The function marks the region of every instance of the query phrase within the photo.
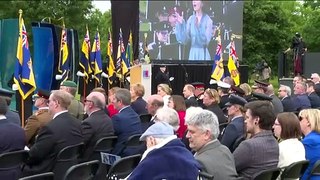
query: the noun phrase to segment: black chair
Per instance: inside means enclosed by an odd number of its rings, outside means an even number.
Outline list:
[[[205,172],[201,171],[200,171],[198,176],[198,180],[213,180],[214,178],[214,176]]]
[[[118,161],[114,163],[111,167],[108,172],[107,179],[110,180],[122,178],[124,178],[130,174],[139,163],[141,156],[140,154],[136,154],[138,155],[134,155],[122,158]]]
[[[270,169],[259,172],[253,175],[252,179],[255,180],[276,180],[280,173],[281,169],[280,168],[276,168],[274,169]]]
[[[117,141],[117,136],[110,136],[108,137],[104,137],[98,140],[95,145],[93,151],[93,159],[99,160],[100,158],[100,152],[111,153]]]
[[[312,168],[310,172],[310,174],[308,178],[309,180],[311,177],[312,176],[320,176],[320,160],[319,160],[317,161],[316,161]]]
[[[136,134],[131,136],[130,136],[127,141],[126,141],[122,150],[120,154],[121,154],[122,157],[136,154],[140,154],[144,152],[141,152],[145,150],[142,146],[144,142],[140,141],[141,134]]]
[[[28,151],[24,150],[18,150],[20,151],[16,151],[4,153],[0,154],[0,179],[18,179],[21,175],[21,166],[25,163],[28,158]]]
[[[64,176],[63,180],[89,180],[94,179],[95,176],[99,166],[99,162],[98,160],[94,160],[92,161],[86,162],[72,166],[69,168]]]
[[[59,152],[56,158],[56,161],[54,166],[53,171],[55,175],[55,179],[60,180],[61,180],[68,169],[72,166],[78,163],[78,159],[82,152],[83,152],[84,144],[82,143],[78,143],[80,144],[71,145],[64,148]]]
[[[309,164],[309,161],[307,160],[303,160],[301,161],[300,161],[293,163],[285,168],[282,173],[281,175],[281,179],[283,180],[288,179],[299,179],[303,174],[307,168]]]
[[[46,172],[48,173],[43,173],[34,175],[21,178],[18,180],[45,180],[43,179],[48,180],[54,180],[54,173],[52,172]]]

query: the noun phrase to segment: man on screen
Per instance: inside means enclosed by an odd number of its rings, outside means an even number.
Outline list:
[[[150,54],[150,58],[153,59],[159,60],[162,59],[162,47],[168,44],[169,25],[167,23],[163,22],[160,22],[154,25],[155,35],[155,42],[153,42],[148,45],[148,49]]]

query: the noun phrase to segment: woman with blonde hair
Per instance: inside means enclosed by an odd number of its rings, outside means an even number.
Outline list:
[[[145,90],[144,86],[142,84],[138,83],[136,84],[134,84],[130,85],[131,102],[131,106],[134,111],[139,115],[146,114],[148,113],[146,109],[146,102],[142,97],[144,96]]]
[[[316,109],[305,109],[300,111],[299,116],[301,130],[305,137],[303,138],[302,142],[305,148],[306,154],[306,159],[309,160],[309,165],[301,179],[306,180],[310,176],[310,172],[314,164],[317,160],[320,160],[320,110]],[[317,176],[311,176],[311,180],[315,179],[319,179],[319,177]]]
[[[109,114],[110,118],[111,117],[118,113],[118,112],[117,108],[116,110],[113,104],[111,103],[116,91],[121,88],[118,87],[114,87],[108,90],[108,103],[107,107]]]
[[[172,92],[172,90],[169,86],[168,84],[159,84],[157,87],[157,94],[161,96],[162,98],[163,96],[164,103],[164,107],[168,107],[169,98]]]
[[[205,90],[203,100],[204,109],[206,109],[214,113],[218,118],[219,124],[224,123],[226,122],[226,118],[222,110],[219,106],[220,101],[220,97],[218,93],[215,89],[209,89],[209,88]]]
[[[252,98],[252,93],[251,95],[252,91],[252,90],[249,84],[245,83],[241,83],[239,87],[245,92],[245,95],[242,97],[249,102]]]

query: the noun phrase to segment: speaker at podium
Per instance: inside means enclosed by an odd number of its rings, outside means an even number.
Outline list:
[[[145,89],[145,93],[143,98],[146,99],[146,97],[150,96],[151,94],[151,87],[152,71],[151,64],[138,64],[140,65],[132,66],[130,69],[130,84],[134,84],[138,83],[143,84],[143,85]]]

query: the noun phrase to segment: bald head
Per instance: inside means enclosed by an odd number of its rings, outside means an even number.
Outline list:
[[[106,105],[106,100],[104,94],[100,92],[91,92],[87,97],[86,99],[92,101],[95,107],[99,108],[100,109],[104,109]]]
[[[163,107],[164,103],[163,99],[160,95],[156,94],[152,95],[147,98],[147,107],[146,107],[148,111],[149,114],[154,115],[155,115],[156,111],[161,107]]]

